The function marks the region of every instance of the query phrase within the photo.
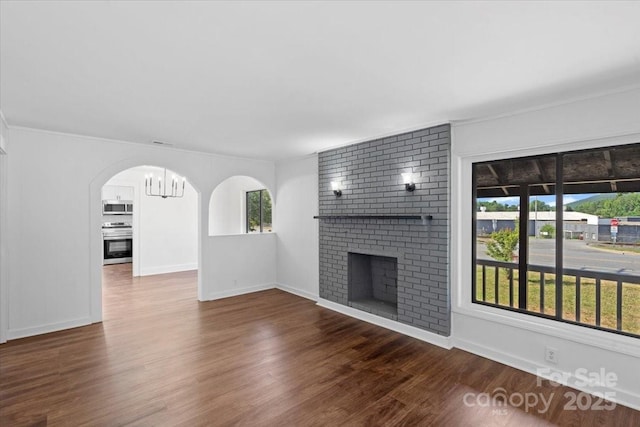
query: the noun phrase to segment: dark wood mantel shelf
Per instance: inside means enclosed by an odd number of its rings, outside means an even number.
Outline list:
[[[393,219],[416,220],[432,220],[434,216],[425,214],[421,214],[419,215],[322,215],[314,216],[314,219]]]

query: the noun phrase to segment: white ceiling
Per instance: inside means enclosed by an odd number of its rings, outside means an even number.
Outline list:
[[[9,124],[144,143],[159,139],[181,148],[258,158],[279,159],[308,154],[325,148],[446,121],[479,117],[640,85],[640,2],[290,2],[54,1],[0,1],[0,107]]]

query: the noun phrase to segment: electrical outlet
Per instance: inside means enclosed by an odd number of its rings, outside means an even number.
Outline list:
[[[556,364],[558,363],[558,352],[556,348],[550,347],[546,346],[548,347],[545,347],[545,360],[548,362]]]

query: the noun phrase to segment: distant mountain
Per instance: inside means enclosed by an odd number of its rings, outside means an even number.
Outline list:
[[[610,218],[632,216],[640,216],[640,192],[633,192],[635,193],[601,194],[597,195],[569,204],[572,210],[599,216],[601,218]]]
[[[597,202],[610,199],[614,199],[616,197],[616,193],[603,193],[601,194],[597,194],[587,198],[569,203],[565,205],[571,208],[575,211],[580,211],[579,206],[584,203]]]

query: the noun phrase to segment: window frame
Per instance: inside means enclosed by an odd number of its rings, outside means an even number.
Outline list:
[[[471,160],[469,164],[471,168],[471,200],[472,216],[471,231],[472,235],[471,254],[471,303],[482,306],[541,318],[638,339],[640,334],[581,322],[577,320],[563,318],[563,298],[564,256],[563,233],[557,233],[554,239],[555,255],[555,264],[553,268],[555,276],[555,315],[532,311],[527,309],[528,268],[528,226],[530,209],[529,192],[529,187],[536,184],[521,184],[518,194],[520,206],[518,246],[518,262],[516,268],[518,272],[518,299],[513,307],[499,304],[495,302],[484,301],[477,298],[478,283],[477,260],[477,220],[478,204],[476,166],[493,163],[497,161],[514,160],[530,160],[554,157],[555,161],[556,174],[554,191],[556,206],[564,206],[564,156],[582,152],[596,152],[605,149],[636,145],[640,144],[618,144],[614,145],[563,151],[554,153],[508,157],[501,159]],[[564,220],[563,209],[555,209],[555,230],[562,230]],[[620,306],[621,300],[616,302]]]
[[[269,191],[266,189],[260,189],[256,190],[245,191],[245,234],[251,234],[264,233],[264,205],[263,201],[264,197],[264,193]],[[259,232],[251,233],[250,230],[250,205],[249,201],[250,193],[260,193],[258,206],[259,212]]]

